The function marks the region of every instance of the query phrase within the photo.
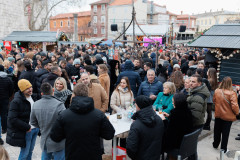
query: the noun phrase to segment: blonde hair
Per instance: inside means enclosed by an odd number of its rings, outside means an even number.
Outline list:
[[[3,146],[0,146],[0,160],[10,160],[8,152],[5,150]]]
[[[8,69],[10,66],[10,61],[6,59],[5,61],[4,59],[3,65],[5,69]]]
[[[174,84],[175,83],[170,82],[166,82],[162,85],[165,86],[167,86],[170,90],[170,94],[175,94],[176,92],[176,88]]]
[[[67,84],[65,79],[61,77],[59,77],[55,80],[54,87],[55,88],[56,88],[56,84],[58,80],[59,81],[63,84],[64,88],[63,87],[62,92],[63,90],[67,90]]]

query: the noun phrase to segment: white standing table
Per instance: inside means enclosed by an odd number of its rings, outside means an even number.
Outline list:
[[[132,119],[131,121],[124,118],[120,119],[117,119],[117,114],[112,114],[114,115],[110,115],[109,119],[115,130],[115,135],[113,139],[113,160],[116,160],[116,149],[117,143],[116,145],[117,135],[118,135],[122,133],[126,132],[130,130],[130,127],[132,123]]]

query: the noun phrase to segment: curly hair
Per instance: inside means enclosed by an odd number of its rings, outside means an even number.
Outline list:
[[[183,75],[181,71],[176,71],[172,73],[170,78],[169,81],[174,83],[177,89],[179,89],[184,86],[184,84]]]

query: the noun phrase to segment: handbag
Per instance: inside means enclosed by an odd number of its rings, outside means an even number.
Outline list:
[[[224,95],[223,90],[221,90],[222,92],[222,94],[225,100],[226,100],[229,105],[231,105],[231,104]]]

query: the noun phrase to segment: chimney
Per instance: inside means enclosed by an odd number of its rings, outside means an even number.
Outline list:
[[[73,41],[78,41],[78,24],[77,20],[78,14],[76,13],[73,14],[74,18],[74,32]]]
[[[183,11],[181,11],[181,15],[183,15]]]

